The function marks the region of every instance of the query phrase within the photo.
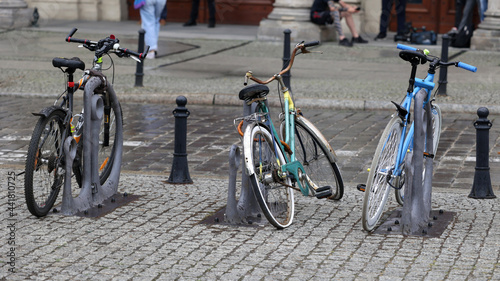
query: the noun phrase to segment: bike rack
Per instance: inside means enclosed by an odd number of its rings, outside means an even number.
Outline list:
[[[433,151],[433,139],[432,134],[427,134],[427,139],[424,140],[427,131],[432,128],[432,115],[430,102],[426,103],[425,111],[423,108],[423,103],[427,93],[424,91],[419,91],[415,97],[414,112],[414,128],[413,151],[407,154],[405,161],[405,189],[403,209],[401,218],[402,226],[402,231],[404,235],[415,235],[426,234],[431,226],[430,222],[433,166],[433,158],[425,158],[425,183],[422,182],[424,159],[424,146],[427,142],[427,151]],[[424,120],[424,125],[420,120]]]
[[[104,104],[102,99],[99,95],[94,95],[94,90],[102,85],[100,78],[94,77],[87,82],[84,91],[84,106],[83,147],[83,170],[81,191],[77,197],[72,197],[71,184],[72,165],[76,155],[76,142],[72,136],[65,139],[64,146],[66,158],[65,176],[62,201],[61,213],[64,215],[73,215],[93,207],[100,206],[104,201],[117,193],[121,167],[123,143],[122,114],[121,109],[116,101],[113,105],[114,107],[116,127],[115,138],[115,153],[109,177],[103,185],[100,184],[98,162],[99,140],[100,127],[104,112]],[[116,96],[111,84],[106,81],[107,90],[111,100],[117,101]]]
[[[229,159],[229,174],[228,195],[225,216],[224,215],[226,221],[231,224],[251,224],[261,217],[261,211],[252,189],[250,180],[242,167],[241,190],[238,201],[236,201],[236,179],[239,166],[244,167],[244,159],[240,155],[240,151],[237,145],[233,144],[230,150]],[[243,102],[243,108],[244,116],[248,116],[255,111],[255,108]],[[242,128],[243,132],[247,125],[245,120]]]

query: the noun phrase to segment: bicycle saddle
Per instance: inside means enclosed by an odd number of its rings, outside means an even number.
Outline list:
[[[401,51],[400,50],[399,56],[404,60],[409,62],[413,64],[425,64],[427,61],[427,56],[417,51],[405,50]]]
[[[59,68],[63,67],[67,67],[66,72],[70,73],[74,73],[76,69],[84,70],[85,68],[85,63],[78,58],[79,57],[74,57],[70,59],[59,57],[55,57],[52,61],[53,66]]]
[[[244,88],[239,92],[239,96],[240,100],[249,101],[256,98],[260,98],[265,97],[269,92],[269,88],[265,85],[257,84],[254,84],[247,86]]]

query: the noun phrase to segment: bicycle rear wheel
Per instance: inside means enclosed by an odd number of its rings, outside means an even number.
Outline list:
[[[365,194],[363,202],[362,219],[363,228],[367,231],[372,231],[377,224],[385,208],[390,188],[389,181],[394,185],[394,179],[391,174],[394,168],[402,132],[402,121],[396,114],[390,121],[383,132],[376,150],[366,184]]]
[[[442,124],[442,117],[440,108],[437,104],[433,104],[431,108],[432,116],[432,121],[433,143],[433,154],[436,155],[440,137]],[[404,194],[405,188],[404,183],[400,185],[403,187],[400,189],[396,189],[395,191],[395,195],[397,202],[401,205],[403,205],[404,201]],[[424,166],[423,173],[423,183],[425,180],[425,168]],[[401,180],[404,180],[403,175]]]
[[[38,121],[33,132],[29,146],[25,168],[25,197],[28,209],[30,213],[38,217],[43,217],[50,211],[55,201],[64,182],[64,174],[59,169],[63,161],[62,148],[64,140],[63,137],[65,112],[59,110],[55,110],[46,117],[41,117]]]
[[[294,214],[294,200],[292,188],[290,188],[291,182],[288,177],[281,177],[281,165],[286,163],[283,153],[279,145],[274,141],[270,132],[264,125],[255,123],[247,126],[244,136],[244,151],[246,168],[257,200],[263,213],[272,225],[279,229],[287,227],[292,223]]]
[[[303,166],[308,177],[319,187],[331,186],[332,195],[327,199],[339,200],[343,197],[344,191],[344,186],[340,171],[337,165],[334,161],[335,157],[332,152],[333,150],[324,137],[318,137],[321,133],[304,117],[301,116],[295,119],[295,157]],[[284,136],[284,126],[282,122],[281,131]]]

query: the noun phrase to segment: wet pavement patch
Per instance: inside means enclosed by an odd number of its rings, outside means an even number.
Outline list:
[[[200,222],[200,224],[215,225],[225,225],[234,226],[257,227],[261,227],[265,226],[266,223],[267,225],[267,220],[265,218],[261,217],[254,216],[250,216],[245,219],[247,221],[243,221],[240,223],[231,223],[227,221],[225,217],[226,207],[223,207],[217,211],[212,215],[208,216]]]
[[[415,234],[409,236],[415,236],[431,238],[439,238],[446,228],[456,215],[456,212],[449,212],[441,210],[432,210],[430,214],[428,227],[424,228],[421,234]],[[372,234],[389,235],[402,235],[402,226],[401,224],[402,208],[398,208],[393,211],[389,216]]]
[[[92,207],[87,210],[76,213],[75,216],[82,217],[95,218],[99,218],[104,216],[110,213],[116,209],[136,200],[141,196],[137,195],[127,194],[128,193],[121,194],[117,193],[100,204],[96,206]],[[62,214],[60,211],[60,206],[56,206],[50,214]]]

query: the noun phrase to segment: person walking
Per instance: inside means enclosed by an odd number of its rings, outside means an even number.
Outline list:
[[[197,25],[196,21],[198,17],[199,4],[200,0],[192,0],[192,5],[191,9],[190,18],[183,26],[193,26]],[[214,28],[215,26],[215,15],[216,11],[215,0],[207,0],[207,2],[209,13],[209,20],[208,27],[210,28]]]
[[[145,44],[150,46],[150,49],[146,57],[146,58],[150,59],[154,59],[156,56],[158,48],[158,42],[160,26],[160,19],[162,11],[166,4],[166,0],[146,0],[144,6],[140,7],[141,23],[141,28],[145,30]]]

